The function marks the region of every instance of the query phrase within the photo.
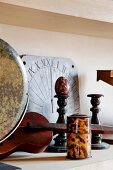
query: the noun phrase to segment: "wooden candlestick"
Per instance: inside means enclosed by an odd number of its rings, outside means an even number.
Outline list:
[[[92,113],[91,123],[93,124],[97,124],[100,125],[100,122],[98,117],[98,113],[99,113],[101,109],[98,107],[100,103],[100,97],[104,96],[101,94],[90,94],[86,96],[91,97],[91,102],[90,100],[92,107],[90,110]],[[106,143],[102,142],[102,135],[100,134],[98,134],[94,132],[92,132],[92,141],[91,148],[94,149],[105,149],[109,147],[110,146]]]
[[[58,98],[57,105],[58,103],[59,109],[58,107],[57,111],[59,114],[58,119],[56,123],[65,123],[65,119],[64,116],[66,112],[66,109],[65,108],[67,104],[67,100],[69,91],[69,85],[67,79],[64,77],[59,77],[56,82],[55,85],[55,90],[56,94],[55,97]],[[55,144],[50,146],[49,145],[49,149],[50,151],[59,152],[66,152],[66,133],[64,132],[59,132],[57,136],[54,138]]]

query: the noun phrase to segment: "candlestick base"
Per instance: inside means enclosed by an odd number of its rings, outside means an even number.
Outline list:
[[[50,145],[49,147],[48,145],[47,151],[51,152],[55,152],[62,153],[63,151],[63,153],[67,151],[67,147],[65,146],[60,146]]]
[[[47,149],[49,150],[47,151],[56,152],[66,152],[67,151],[67,147],[66,143],[67,145],[66,140],[66,136],[64,132],[60,132],[57,136],[54,137],[56,138],[52,139],[56,142],[54,144],[50,145],[49,145]]]
[[[94,144],[91,144],[91,149],[96,150],[106,149],[109,148],[109,144],[108,144],[104,142],[100,143]]]
[[[98,107],[100,104],[100,97],[104,96],[101,94],[89,94],[86,96],[91,97],[91,102],[90,100],[92,107],[91,109],[90,107],[90,110],[92,113],[91,123],[93,124],[97,124],[100,125],[100,121],[98,117],[98,113],[99,113],[101,109]],[[97,150],[101,149],[105,149],[109,148],[109,144],[102,142],[102,135],[100,134],[92,133],[92,141],[91,148],[96,150],[97,148]]]

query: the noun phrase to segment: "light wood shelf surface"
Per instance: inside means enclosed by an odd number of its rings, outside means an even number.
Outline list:
[[[84,35],[97,36],[107,38],[113,38],[113,23],[106,22],[88,19],[85,19],[85,18],[68,15],[61,14],[53,12],[46,11],[42,10],[25,7],[0,2],[0,23],[24,27],[52,31],[67,33],[77,34]]]
[[[70,160],[66,158],[66,153],[47,153],[31,154],[20,152],[15,153],[10,156],[2,161],[2,162],[17,166],[21,167],[24,170],[32,170],[30,169],[37,170],[47,170],[45,169],[54,170],[84,170],[101,170],[99,169],[106,170],[112,170],[113,164],[113,146],[111,145],[109,149],[99,150],[93,150],[91,154],[92,156],[91,158],[79,160]]]
[[[0,2],[9,3],[9,4],[21,6],[35,9],[39,9],[45,11],[67,15],[79,17],[93,20],[102,21],[106,22],[113,23],[113,1],[111,0],[74,0],[45,0],[18,0],[0,0]]]

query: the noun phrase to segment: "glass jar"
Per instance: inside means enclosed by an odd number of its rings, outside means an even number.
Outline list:
[[[89,116],[85,115],[80,115],[80,114],[78,115],[72,115],[67,117],[67,158],[70,159],[80,159],[87,158],[91,157],[91,125],[91,120]]]

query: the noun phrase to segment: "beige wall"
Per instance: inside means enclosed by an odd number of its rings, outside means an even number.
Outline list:
[[[78,68],[79,77],[80,85],[80,95],[81,109],[81,113],[85,114],[89,114],[90,112],[89,110],[91,106],[89,100],[91,99],[87,98],[87,94],[92,93],[100,93],[104,94],[104,98],[101,99],[101,112],[100,116],[103,123],[108,123],[113,125],[113,87],[103,82],[96,82],[96,70],[99,69],[113,69],[113,39],[109,39],[99,38],[87,36],[79,36],[74,34],[70,34],[54,32],[39,30],[32,29],[26,28],[0,24],[0,37],[6,41],[15,48],[18,53],[21,54],[25,53],[29,54],[44,55],[48,56],[65,57],[72,58]]]

